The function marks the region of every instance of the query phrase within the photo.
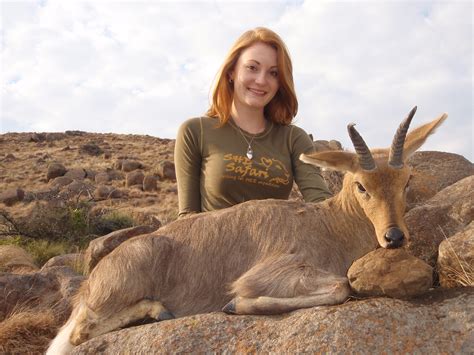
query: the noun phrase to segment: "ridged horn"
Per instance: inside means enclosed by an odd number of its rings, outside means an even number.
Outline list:
[[[374,170],[376,167],[374,160],[370,151],[365,142],[355,128],[355,124],[353,122],[347,126],[348,132],[357,154],[359,158],[359,162],[360,166],[363,170]]]
[[[389,158],[388,164],[392,167],[398,169],[402,168],[404,166],[403,157],[403,148],[408,129],[412,119],[417,109],[416,105],[410,112],[403,122],[400,125],[395,135],[390,149]]]

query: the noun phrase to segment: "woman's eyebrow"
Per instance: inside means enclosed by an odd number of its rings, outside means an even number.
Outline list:
[[[258,61],[254,59],[250,59],[247,61],[251,62],[250,61],[257,63],[259,65],[260,65],[262,64]],[[278,68],[276,65],[274,66],[273,66],[269,69]]]

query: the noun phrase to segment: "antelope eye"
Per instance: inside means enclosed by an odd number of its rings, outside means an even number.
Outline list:
[[[356,182],[357,187],[359,192],[362,193],[366,193],[366,190],[363,185],[358,182]]]

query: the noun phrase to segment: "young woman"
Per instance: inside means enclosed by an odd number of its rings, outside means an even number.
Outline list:
[[[204,117],[190,119],[182,124],[178,133],[175,149],[175,160],[177,179],[180,217],[192,213],[210,211],[229,207],[248,200],[273,198],[288,199],[295,180],[306,202],[315,202],[323,200],[331,195],[317,168],[299,161],[299,155],[313,150],[312,141],[303,129],[290,125],[297,112],[298,104],[294,89],[291,60],[285,44],[277,34],[267,28],[257,28],[244,33],[232,47],[219,72],[214,89],[211,106]]]

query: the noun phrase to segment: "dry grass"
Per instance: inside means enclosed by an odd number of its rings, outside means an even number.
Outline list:
[[[44,353],[49,343],[56,333],[59,326],[58,322],[52,310],[39,309],[34,309],[16,308],[0,325],[0,353],[5,354],[40,354]]]
[[[442,228],[438,226],[446,241],[449,247],[449,253],[456,262],[452,265],[443,265],[442,270],[438,270],[442,279],[444,284],[449,287],[457,287],[461,286],[465,287],[474,286],[474,265],[463,258],[456,252],[451,242]],[[438,269],[440,266],[438,264]]]

